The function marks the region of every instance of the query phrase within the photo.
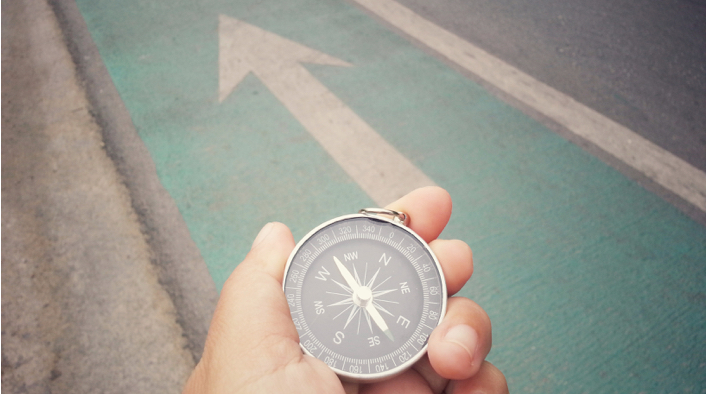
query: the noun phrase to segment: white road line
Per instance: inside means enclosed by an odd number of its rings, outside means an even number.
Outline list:
[[[384,206],[417,187],[434,185],[433,181],[401,154],[306,70],[300,63],[304,62],[340,66],[351,66],[345,62],[228,16],[221,15],[219,21],[219,101],[223,101],[249,72],[253,72],[322,146],[355,182],[380,206]]]
[[[432,23],[392,0],[353,0],[376,15],[443,56],[565,127],[571,132],[587,140],[702,210],[706,212],[706,174],[639,135],[576,101],[572,98],[546,85],[448,31]]]

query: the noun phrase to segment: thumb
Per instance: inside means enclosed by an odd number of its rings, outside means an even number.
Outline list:
[[[283,223],[272,222],[265,225],[260,231],[253,242],[251,250],[239,267],[257,270],[267,274],[281,283],[283,278],[285,265],[287,260],[295,245],[291,232]]]
[[[231,330],[236,329],[239,341],[246,345],[261,336],[264,330],[271,334],[276,334],[271,330],[281,330],[282,335],[292,334],[298,338],[289,314],[289,309],[281,287],[285,264],[289,255],[295,246],[291,233],[287,227],[280,223],[267,223],[257,236],[250,251],[244,260],[233,272],[225,283],[211,325],[226,326]]]
[[[258,234],[249,253],[224,284],[209,330],[202,359],[195,374],[204,376],[191,376],[194,384],[200,381],[216,387],[238,387],[248,380],[262,376],[302,356],[298,341],[298,334],[293,324],[282,288],[282,277],[287,259],[294,247],[294,240],[288,228],[280,223],[268,223]]]

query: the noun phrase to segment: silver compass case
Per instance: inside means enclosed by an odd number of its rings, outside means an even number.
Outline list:
[[[447,291],[444,276],[438,260],[425,241],[405,225],[408,217],[403,213],[380,209],[364,209],[361,213],[338,217],[320,225],[309,233],[297,244],[286,265],[283,287],[294,324],[299,334],[301,346],[304,352],[325,362],[343,379],[348,381],[369,382],[383,380],[399,374],[411,366],[425,354],[429,336],[446,312]]]

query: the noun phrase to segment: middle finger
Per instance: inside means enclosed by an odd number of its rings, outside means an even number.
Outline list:
[[[465,242],[458,240],[442,240],[438,239],[433,241],[429,244],[434,253],[437,257],[442,267],[443,273],[446,281],[448,294],[450,296],[458,292],[470,278],[473,272],[473,258],[471,249]]]

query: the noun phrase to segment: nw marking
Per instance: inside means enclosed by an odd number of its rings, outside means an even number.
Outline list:
[[[348,261],[358,259],[358,253],[356,250],[355,252],[347,253],[344,254],[344,261]]]

